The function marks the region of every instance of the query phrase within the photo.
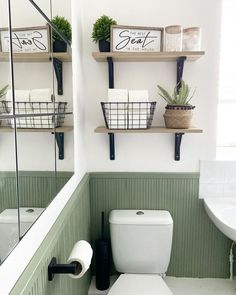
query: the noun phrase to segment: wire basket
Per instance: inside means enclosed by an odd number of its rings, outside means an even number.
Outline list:
[[[156,102],[131,102],[127,103],[121,102],[101,102],[104,118],[105,120],[106,128],[111,129],[147,129],[151,127],[154,113],[155,112]]]
[[[53,128],[62,126],[64,122],[65,115],[67,104],[67,102],[15,102],[15,115],[22,115],[22,117],[16,117],[16,128]],[[2,101],[0,105],[0,112],[7,114],[13,114],[13,108],[12,101]],[[14,122],[12,118],[7,120],[7,125],[14,128]]]

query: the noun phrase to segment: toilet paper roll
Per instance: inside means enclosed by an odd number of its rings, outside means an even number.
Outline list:
[[[50,89],[32,89],[30,92],[30,101],[33,102],[38,102],[36,101],[45,102],[51,102],[52,100],[52,90]]]
[[[149,95],[148,90],[129,90],[129,102],[148,102],[149,98]]]
[[[70,255],[68,259],[68,263],[77,263],[77,270],[75,275],[73,274],[69,274],[70,277],[74,279],[77,279],[82,277],[86,272],[88,270],[91,263],[92,255],[93,255],[93,251],[90,245],[87,241],[83,240],[76,242],[75,244]]]
[[[18,101],[25,102],[29,101],[30,95],[30,91],[28,90],[15,90],[15,101]],[[13,97],[12,91],[13,90],[9,89],[6,94],[6,100],[12,100],[12,95]]]

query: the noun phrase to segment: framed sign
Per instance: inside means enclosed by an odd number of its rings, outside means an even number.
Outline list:
[[[126,52],[158,52],[163,51],[163,34],[164,28],[150,27],[132,26],[128,26],[112,25],[111,28],[111,51]]]
[[[12,29],[12,44],[14,53],[30,53],[49,52],[50,47],[49,36],[50,36],[49,31],[49,26],[41,26],[39,27],[33,27]],[[1,48],[2,52],[9,52],[9,48],[10,36],[8,29],[0,29],[1,44]]]

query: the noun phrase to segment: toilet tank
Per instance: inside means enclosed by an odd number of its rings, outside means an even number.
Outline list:
[[[164,274],[167,270],[170,261],[172,241],[173,225],[173,219],[168,211],[158,210],[112,210],[109,217],[112,252],[113,260],[117,271],[124,273],[131,273]]]
[[[18,209],[6,209],[0,213],[0,262],[4,260],[17,244],[19,241],[18,215]],[[30,208],[22,207],[19,209],[20,217],[20,235],[23,236],[30,227],[36,220],[42,212],[43,212],[44,208]]]

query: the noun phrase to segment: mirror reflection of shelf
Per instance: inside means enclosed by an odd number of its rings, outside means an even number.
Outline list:
[[[49,62],[52,57],[55,58],[56,58],[63,62],[70,62],[72,61],[72,57],[70,52],[56,52],[50,53],[17,53],[13,54],[13,61],[16,62]],[[10,57],[9,53],[6,53],[0,52],[0,62],[5,62],[9,61]]]
[[[54,130],[57,133],[63,133],[68,132],[73,130],[73,126],[61,126],[63,127],[50,128],[17,128],[17,132],[43,132],[47,133],[49,132],[54,133]],[[3,133],[14,132],[14,128],[8,127],[1,127],[0,125],[0,133]]]
[[[53,64],[58,84],[58,88],[57,91],[58,95],[63,95],[63,67],[62,69],[63,62],[71,62],[72,60],[72,56],[70,51],[67,52],[59,52],[37,53],[14,53],[13,56],[13,62],[18,63],[29,63],[48,62],[52,60],[53,60]],[[10,53],[0,52],[0,62],[8,62],[10,59]]]
[[[48,133],[55,134],[55,137],[58,148],[58,156],[59,160],[64,160],[64,133],[69,132],[73,130],[73,126],[61,126],[63,127],[49,128],[16,128],[17,132],[28,133]],[[5,133],[14,132],[14,128],[6,127],[1,127],[0,125],[0,133]]]

